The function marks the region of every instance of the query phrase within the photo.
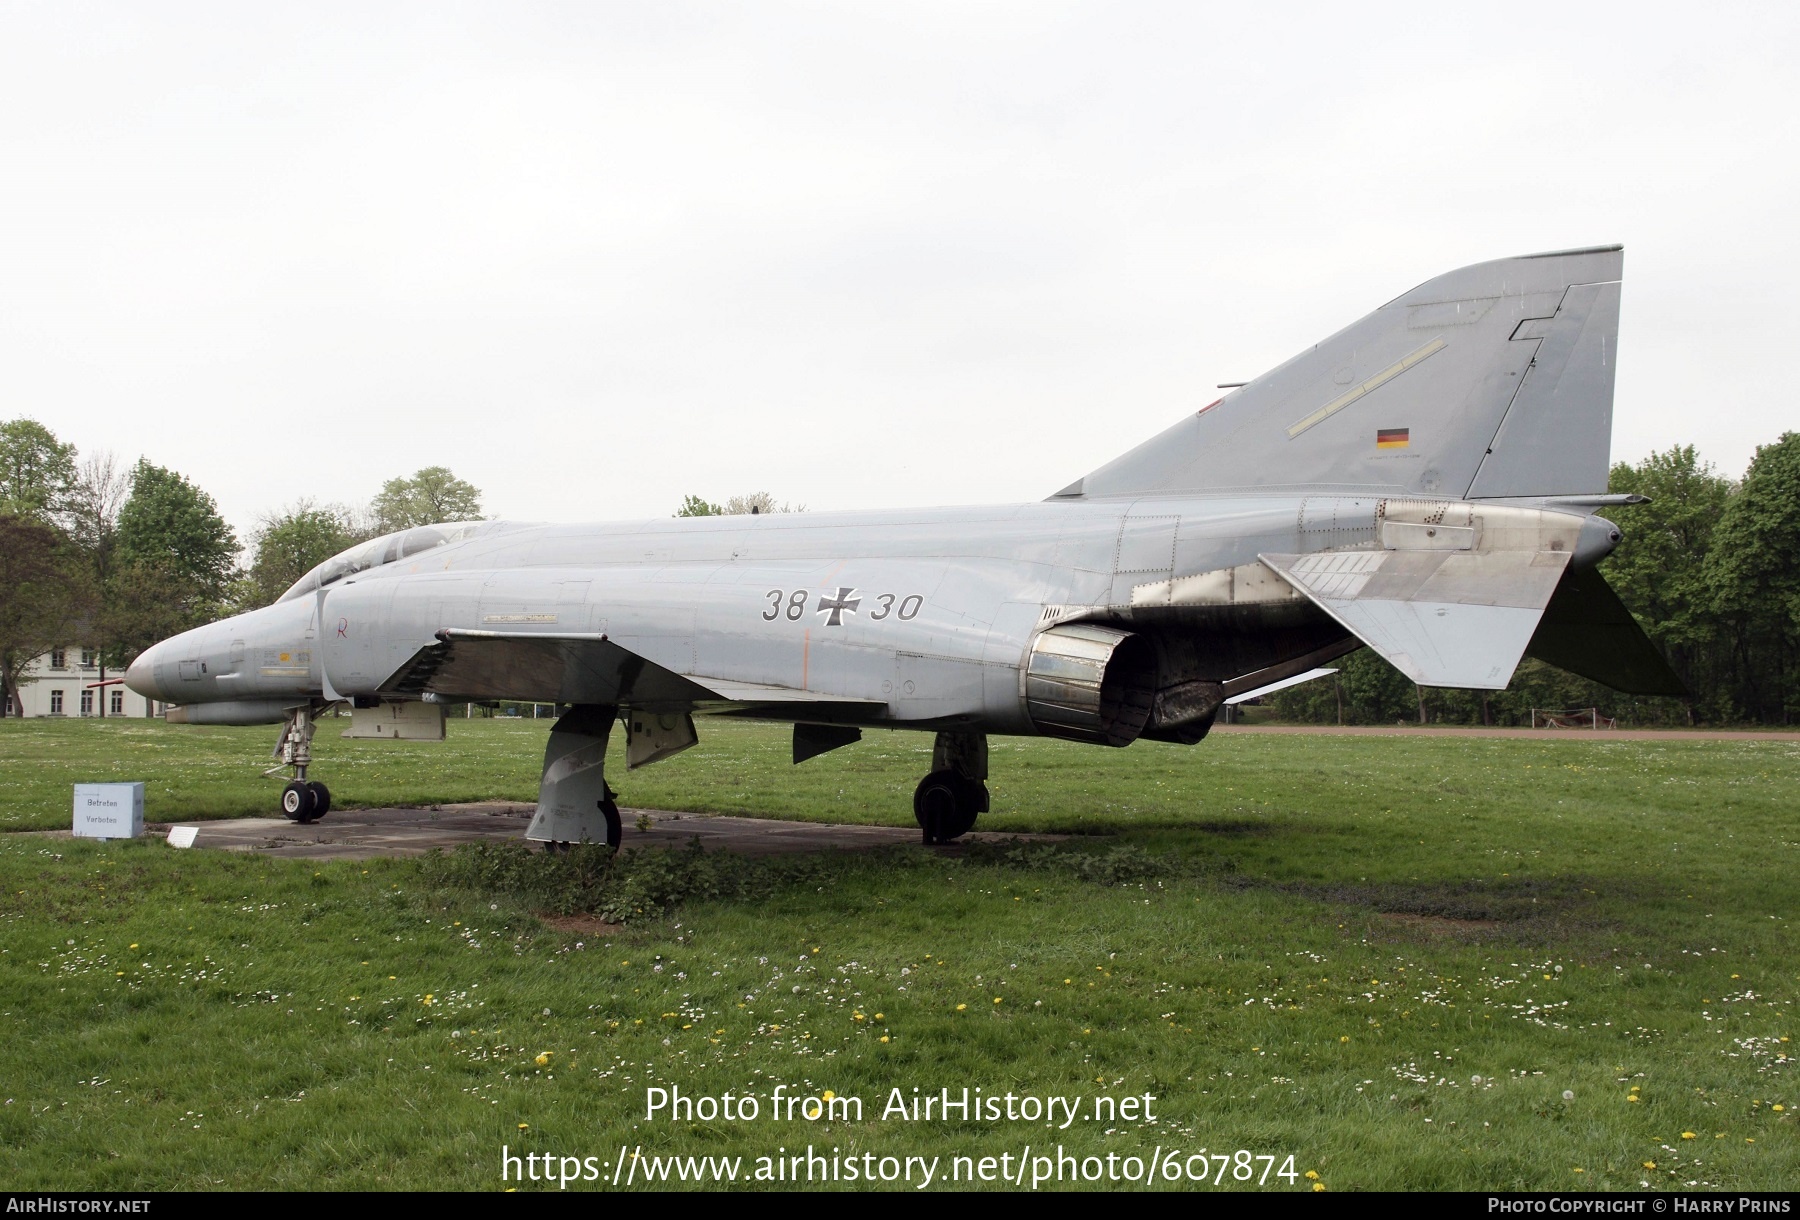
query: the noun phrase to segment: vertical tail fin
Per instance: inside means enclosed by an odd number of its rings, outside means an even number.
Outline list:
[[[1614,246],[1520,257],[1478,264],[1430,280],[1064,489],[1057,497],[1095,497],[1216,491],[1338,488],[1449,498],[1576,495],[1604,491],[1608,472],[1622,249]]]

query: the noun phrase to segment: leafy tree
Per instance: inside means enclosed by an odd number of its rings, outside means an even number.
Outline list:
[[[102,452],[80,462],[66,512],[69,534],[83,568],[85,601],[81,616],[84,624],[80,642],[97,648],[100,664],[100,678],[105,681],[107,665],[118,665],[125,659],[112,638],[112,607],[116,594],[118,517],[131,489],[131,478],[110,453]],[[106,699],[96,700],[99,716],[106,716]]]
[[[230,607],[223,599],[223,592],[211,582],[174,568],[147,563],[132,563],[121,566],[115,574],[103,614],[105,635],[115,659],[121,664],[164,639],[215,620]]]
[[[806,511],[804,505],[777,504],[772,495],[764,490],[733,496],[728,499],[723,512],[728,515],[759,513],[781,513]]]
[[[47,428],[33,420],[22,418],[0,423],[0,511],[59,524],[68,510],[69,498],[77,480],[74,445],[60,442]]]
[[[375,535],[416,526],[451,521],[479,519],[482,514],[479,489],[458,478],[447,467],[433,466],[421,469],[410,478],[398,477],[387,481],[371,504]]]
[[[778,504],[770,493],[762,491],[731,496],[723,505],[708,502],[700,497],[692,495],[686,496],[682,507],[674,516],[687,517],[772,513],[805,512],[805,505]]]
[[[345,510],[334,506],[319,506],[304,500],[278,514],[265,517],[251,540],[254,552],[245,599],[246,608],[268,604],[316,565],[361,540],[361,535]]]
[[[1735,665],[1738,705],[1750,717],[1788,723],[1800,708],[1800,433],[1788,432],[1773,444],[1759,447],[1738,490],[1720,516],[1707,557],[1706,574]]]
[[[232,528],[222,519],[211,496],[177,473],[140,459],[132,471],[131,493],[120,511],[117,542],[119,559],[126,564],[152,567],[189,577],[222,597],[235,565],[239,546]]]
[[[682,506],[674,516],[679,517],[699,517],[724,515],[725,511],[724,506],[711,503],[698,496],[690,494],[685,497]]]
[[[56,644],[66,643],[70,626],[84,605],[84,567],[63,534],[45,521],[24,514],[0,514],[0,716],[15,710],[17,684],[27,664]]]
[[[1712,588],[1705,569],[1716,526],[1733,494],[1732,485],[1688,445],[1652,454],[1635,465],[1615,464],[1609,478],[1609,491],[1645,495],[1650,502],[1607,509],[1607,516],[1622,528],[1623,540],[1604,564],[1603,574],[1691,690],[1701,693],[1715,690],[1718,631]]]
[[[233,531],[219,514],[213,498],[179,474],[140,459],[131,472],[131,494],[119,511],[112,586],[107,602],[107,634],[119,656],[128,657],[166,636],[196,626],[217,616],[226,603],[239,547]]]

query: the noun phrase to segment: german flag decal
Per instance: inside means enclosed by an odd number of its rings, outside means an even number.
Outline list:
[[[1377,431],[1376,443],[1377,447],[1382,449],[1405,448],[1410,444],[1408,427],[1407,428],[1381,429]]]

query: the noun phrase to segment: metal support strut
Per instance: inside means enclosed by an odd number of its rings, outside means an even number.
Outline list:
[[[312,761],[311,742],[316,728],[310,703],[291,708],[272,755],[280,761],[264,772],[264,776],[272,776],[289,769],[293,776],[283,791],[280,804],[282,813],[291,820],[303,824],[310,823],[325,815],[330,809],[330,793],[323,783],[308,780],[308,770]]]
[[[546,747],[537,808],[526,834],[527,840],[556,845],[586,841],[618,847],[622,831],[615,795],[604,779],[605,754],[617,708],[609,705],[577,705],[561,716],[552,729]]]

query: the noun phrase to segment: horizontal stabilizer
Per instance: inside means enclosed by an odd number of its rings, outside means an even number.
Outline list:
[[[1475,551],[1385,550],[1317,553],[1305,555],[1261,555],[1261,559],[1344,626],[1419,685],[1494,690],[1506,687],[1569,560],[1568,551]]]
[[[1527,649],[1528,654],[1562,669],[1629,694],[1689,697],[1690,692],[1612,589],[1597,570],[1564,574]]]
[[[498,699],[572,704],[623,705],[649,709],[684,710],[711,704],[791,706],[850,703],[866,708],[881,707],[880,701],[842,699],[804,690],[679,674],[613,642],[602,634],[555,634],[451,629],[439,633],[438,643],[424,647],[381,686],[381,694],[402,697],[430,694],[450,701]]]

